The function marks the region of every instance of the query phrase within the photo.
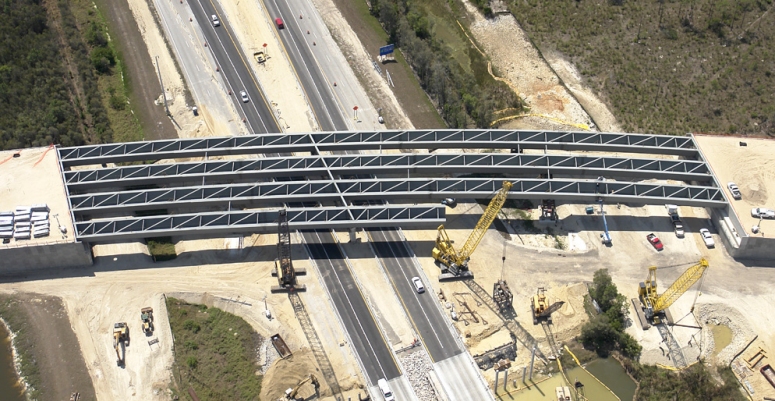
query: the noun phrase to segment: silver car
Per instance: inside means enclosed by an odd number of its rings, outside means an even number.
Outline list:
[[[705,244],[708,248],[712,248],[715,247],[715,242],[709,230],[705,228],[701,228],[699,232]]]
[[[247,92],[243,90],[239,92],[243,103],[247,103],[249,101],[248,94],[246,93]]]
[[[733,198],[739,201],[742,197],[738,187],[734,182],[728,182],[727,186]]]

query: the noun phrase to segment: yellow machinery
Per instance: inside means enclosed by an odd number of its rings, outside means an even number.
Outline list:
[[[125,361],[124,355],[125,351],[123,353],[118,349],[122,347],[122,352],[125,347],[129,345],[129,328],[126,322],[114,323],[114,329],[113,333],[114,339],[114,347],[117,357],[117,366],[123,366]]]
[[[318,390],[319,386],[318,380],[316,376],[311,373],[308,377],[298,383],[294,388],[290,388],[286,390],[285,395],[288,400],[296,400],[296,396],[302,386],[308,382],[312,383],[315,389],[316,395]]]
[[[536,294],[531,299],[531,306],[533,317],[533,323],[538,324],[539,319],[546,319],[550,325],[552,322],[551,314],[559,309],[564,305],[564,301],[558,301],[549,306],[544,287],[539,287]]]
[[[144,333],[148,336],[152,335],[154,329],[153,322],[153,309],[150,307],[146,307],[141,309],[141,313],[142,329]]]
[[[463,246],[459,251],[455,249],[443,225],[439,226],[436,244],[432,252],[433,258],[444,266],[439,280],[463,277],[470,277],[472,276],[468,269],[468,262],[471,255],[477,247],[491,224],[506,201],[509,191],[513,184],[508,181],[504,181],[501,189],[491,200],[473,231],[468,238]]]
[[[688,269],[661,295],[657,295],[656,276],[657,266],[649,266],[649,273],[646,281],[639,284],[638,292],[640,300],[645,312],[646,319],[659,325],[659,318],[655,315],[664,311],[670,306],[693,285],[702,278],[703,274],[709,265],[707,260],[703,258],[696,264]]]

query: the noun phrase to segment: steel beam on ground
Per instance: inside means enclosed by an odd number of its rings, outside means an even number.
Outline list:
[[[525,149],[634,153],[682,156],[695,159],[698,153],[697,146],[692,137],[640,134],[559,131],[479,130],[414,130],[410,131],[291,133],[283,134],[265,134],[234,137],[183,139],[136,142],[59,148],[59,158],[64,167],[138,161],[151,161],[163,159],[293,152],[313,152],[316,148],[325,151],[396,149],[514,149],[518,151]]]
[[[428,154],[352,155],[279,157],[248,160],[226,161],[211,161],[147,165],[72,171],[65,171],[65,182],[71,192],[99,188],[109,188],[139,185],[159,185],[184,182],[232,182],[265,178],[311,176],[340,175],[381,174],[465,174],[505,174],[512,177],[547,175],[558,175],[564,178],[592,178],[600,176],[607,178],[631,178],[709,182],[714,182],[713,176],[707,164],[703,161],[560,155],[535,155],[478,153],[474,154]]]
[[[244,204],[253,207],[264,207],[311,200],[322,203],[340,200],[340,195],[349,202],[375,200],[426,202],[437,202],[449,197],[458,198],[481,199],[488,198],[501,187],[503,179],[462,178],[458,179],[375,179],[268,182],[253,184],[234,184],[138,190],[92,194],[74,195],[70,197],[73,212],[79,215],[87,214],[94,217],[100,214],[118,213],[129,214],[139,210],[225,207],[235,204]],[[724,207],[726,203],[720,188],[712,187],[609,181],[532,179],[511,180],[513,186],[508,198],[539,200],[549,198],[564,202],[592,203],[602,196],[607,203],[652,204],[675,204],[683,206],[708,207]]]
[[[263,234],[276,233],[279,210],[260,211],[216,212],[95,220],[75,223],[76,236],[80,241],[93,242],[115,241],[167,236],[214,237],[223,237],[233,234]],[[411,206],[391,205],[375,207],[340,207],[305,209],[288,209],[287,216],[290,228],[294,230],[315,229],[339,229],[385,227],[434,228],[445,221],[445,206]]]

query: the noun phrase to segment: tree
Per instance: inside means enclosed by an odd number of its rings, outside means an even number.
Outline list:
[[[618,332],[609,324],[608,318],[604,315],[598,315],[594,317],[582,327],[580,339],[581,343],[586,347],[593,348],[600,356],[607,356],[608,353],[616,348],[618,344],[620,336]]]

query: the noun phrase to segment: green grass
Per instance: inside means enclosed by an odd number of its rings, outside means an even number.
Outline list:
[[[601,96],[626,131],[668,134],[681,134],[692,132],[775,135],[775,99],[771,93],[775,83],[775,64],[774,60],[775,19],[772,12],[759,19],[773,5],[773,0],[756,0],[628,1],[522,0],[508,3],[512,13],[542,51],[558,51],[576,65],[586,83]]]
[[[192,387],[200,400],[257,400],[261,389],[262,377],[257,374],[257,350],[263,339],[241,318],[216,308],[209,308],[204,305],[191,304],[172,298],[168,298],[167,305],[171,328],[175,339],[173,377],[174,391],[181,400],[191,400],[187,390]]]
[[[40,390],[42,382],[39,367],[33,353],[35,346],[32,333],[34,329],[28,321],[24,312],[19,308],[14,305],[19,302],[7,295],[0,295],[0,315],[6,322],[11,330],[16,336],[14,340],[14,344],[19,356],[20,374],[25,378],[25,382],[29,385],[25,393],[27,398],[33,400],[39,399],[41,395]]]
[[[155,262],[167,261],[175,259],[177,256],[175,246],[170,237],[160,237],[154,238],[146,239],[148,249],[151,256]]]
[[[113,132],[112,142],[142,141],[144,137],[143,130],[139,120],[132,111],[131,106],[127,101],[131,92],[131,88],[127,71],[120,54],[117,49],[113,40],[109,40],[107,45],[114,53],[116,60],[116,65],[112,68],[110,73],[102,74],[97,74],[97,86],[103,95],[101,99]],[[70,0],[70,7],[82,34],[86,31],[85,27],[95,23],[99,30],[109,37],[105,18],[91,0]]]

